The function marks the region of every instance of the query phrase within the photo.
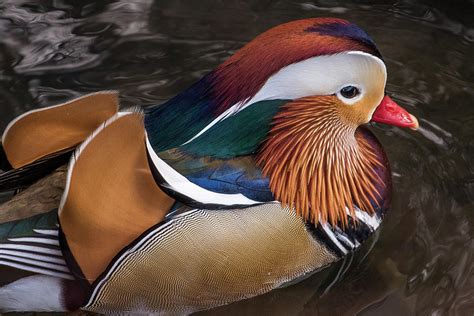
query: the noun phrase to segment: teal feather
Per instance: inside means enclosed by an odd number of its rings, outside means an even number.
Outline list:
[[[215,101],[212,95],[213,72],[211,72],[187,89],[166,102],[162,104],[150,107],[145,110],[145,128],[152,146],[156,153],[179,146],[189,140],[217,117]]]
[[[52,211],[45,213],[33,216],[32,217],[16,221],[13,221],[0,224],[0,243],[6,242],[10,238],[27,237],[31,237],[36,235],[41,236],[41,234],[37,234],[34,230],[58,230],[57,210],[52,210]]]
[[[225,119],[213,126],[199,137],[187,144],[179,147],[180,150],[189,154],[203,157],[207,156],[222,159],[226,159],[243,155],[253,154],[257,151],[258,147],[264,140],[271,127],[272,120],[282,105],[288,102],[288,100],[270,100],[258,102]]]
[[[269,179],[262,174],[262,170],[256,165],[255,156],[259,147],[265,139],[271,128],[273,118],[288,100],[267,100],[255,103],[217,123],[191,142],[174,148],[159,152],[158,156],[180,174],[184,176],[191,182],[201,187],[214,192],[228,194],[235,194],[239,193],[255,201],[262,202],[273,201],[274,197],[269,187]],[[155,180],[171,195],[179,200],[183,198],[165,183],[163,179],[157,176]]]

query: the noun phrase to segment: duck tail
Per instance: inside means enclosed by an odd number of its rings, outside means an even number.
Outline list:
[[[84,298],[85,293],[71,272],[63,256],[59,240],[59,230],[57,218],[57,209],[46,213],[40,214],[24,219],[0,224],[0,312],[25,311],[64,311],[77,309]]]
[[[50,155],[25,166],[15,169],[10,165],[4,151],[2,144],[0,142],[0,192],[15,191],[19,191],[51,173],[58,168],[68,162],[74,149],[64,150]]]

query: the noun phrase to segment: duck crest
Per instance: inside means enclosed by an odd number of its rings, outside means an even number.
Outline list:
[[[367,34],[354,24],[342,19],[330,18],[318,18],[290,22],[278,26],[258,36],[242,48],[216,69],[215,74],[216,79],[215,84],[216,97],[218,106],[217,114],[222,113],[232,105],[249,99],[255,95],[269,77],[288,65],[302,61],[311,57],[336,54],[345,51],[362,51],[377,56],[381,56],[374,44]]]

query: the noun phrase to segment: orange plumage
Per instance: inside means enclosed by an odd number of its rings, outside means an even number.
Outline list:
[[[333,225],[340,224],[344,226],[348,225],[346,207],[354,218],[354,205],[370,214],[374,214],[374,206],[371,201],[377,202],[380,198],[379,186],[383,181],[374,169],[382,164],[366,139],[358,132],[356,124],[343,123],[338,112],[337,98],[331,96],[302,98],[284,105],[279,114],[275,116],[272,128],[260,151],[257,162],[262,166],[264,174],[270,178],[270,186],[276,198],[284,204],[292,206],[304,219],[316,224],[320,222],[329,222]]]

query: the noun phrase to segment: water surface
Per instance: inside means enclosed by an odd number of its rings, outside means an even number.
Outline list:
[[[391,210],[378,233],[356,254],[300,283],[268,294],[203,313],[209,315],[271,314],[276,315],[474,315],[474,204],[474,136],[473,75],[474,7],[472,1],[434,1],[434,6],[428,1],[274,1],[195,1],[177,0],[171,1],[12,0],[0,2],[0,131],[16,116],[28,110],[58,103],[89,92],[111,89],[120,91],[122,107],[151,105],[163,102],[191,84],[223,61],[250,39],[272,26],[295,19],[325,16],[341,17],[357,23],[372,36],[384,56],[388,69],[387,92],[421,120],[420,132],[378,126],[373,128],[386,149],[393,170],[394,192]]]

